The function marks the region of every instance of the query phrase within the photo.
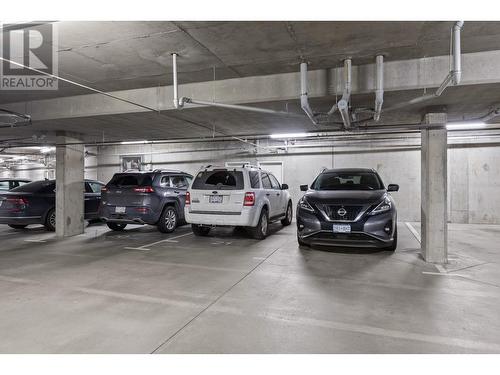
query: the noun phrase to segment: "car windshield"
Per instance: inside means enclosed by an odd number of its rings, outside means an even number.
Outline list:
[[[311,188],[315,190],[379,190],[384,188],[378,176],[372,172],[357,172],[353,173],[347,172],[325,172],[327,173],[320,174],[312,184]]]

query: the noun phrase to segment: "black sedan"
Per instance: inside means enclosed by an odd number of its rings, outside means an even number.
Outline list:
[[[332,169],[323,171],[314,181],[309,189],[307,185],[301,185],[301,190],[306,192],[299,202],[297,209],[297,237],[300,245],[327,245],[347,247],[376,248],[382,248],[393,251],[397,248],[397,213],[394,200],[388,192],[400,190],[397,184],[391,184],[386,188],[377,172],[371,169],[359,169]]]
[[[0,192],[0,224],[6,224],[15,229],[21,229],[31,224],[43,224],[47,230],[54,231],[56,222],[55,211],[55,196],[56,180],[43,180],[29,183],[7,192]],[[85,219],[89,221],[99,219],[98,211],[101,199],[101,187],[105,185],[99,181],[89,180],[85,180]]]

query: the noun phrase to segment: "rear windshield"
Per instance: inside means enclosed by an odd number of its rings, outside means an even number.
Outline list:
[[[152,176],[148,174],[116,174],[107,185],[109,186],[124,187],[147,186],[151,186],[153,181],[152,180]]]
[[[34,193],[38,192],[43,193],[49,193],[54,191],[55,187],[55,181],[51,180],[40,180],[42,181],[37,181],[25,184],[15,188],[10,191],[15,192],[21,192]]]
[[[320,174],[312,184],[311,188],[315,190],[379,190],[384,188],[377,174],[370,172],[342,173],[330,172],[326,173]]]
[[[240,190],[244,188],[243,173],[240,171],[232,171],[223,169],[225,170],[216,170],[199,172],[196,177],[192,185],[192,189],[197,189],[204,190],[208,189],[229,190]]]

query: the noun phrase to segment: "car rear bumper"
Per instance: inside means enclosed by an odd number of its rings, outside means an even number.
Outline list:
[[[259,210],[255,207],[244,207],[241,212],[233,212],[201,211],[193,211],[189,208],[185,206],[185,218],[187,223],[211,226],[245,226],[254,227],[257,225],[259,218]]]
[[[0,224],[21,225],[39,224],[42,223],[42,217],[40,216],[0,216]]]
[[[146,213],[141,213],[137,212],[135,207],[126,207],[125,213],[120,213],[118,214],[114,212],[116,206],[103,206],[100,208],[99,215],[100,219],[105,222],[111,222],[131,224],[146,224],[155,225],[158,221],[159,215],[154,212],[150,210]]]
[[[315,245],[363,248],[384,248],[392,245],[396,228],[396,216],[395,212],[389,212],[382,214],[366,217],[356,222],[344,223],[320,220],[314,213],[305,212],[300,208],[297,217],[297,230],[298,238],[306,244]],[[333,224],[349,224],[351,227],[351,233],[333,233]],[[385,228],[389,228],[388,232]]]

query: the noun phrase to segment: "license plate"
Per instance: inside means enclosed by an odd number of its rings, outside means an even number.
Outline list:
[[[209,196],[209,203],[223,203],[223,196],[221,195],[213,195]]]
[[[351,231],[351,226],[346,224],[333,224],[333,232],[336,233],[350,233]]]
[[[125,213],[126,211],[126,207],[117,207],[119,206],[115,207],[115,213]]]

